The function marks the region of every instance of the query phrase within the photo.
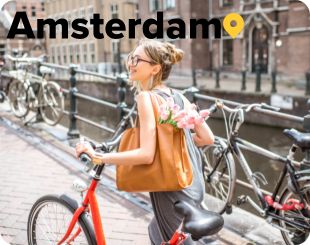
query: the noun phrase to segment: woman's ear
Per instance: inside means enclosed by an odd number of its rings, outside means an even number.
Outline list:
[[[153,66],[152,75],[157,75],[161,69],[161,66],[158,64],[157,64]]]

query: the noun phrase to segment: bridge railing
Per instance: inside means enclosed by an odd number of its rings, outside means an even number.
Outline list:
[[[65,114],[69,116],[69,123],[68,136],[72,138],[79,137],[80,134],[76,124],[78,120],[111,133],[115,133],[115,129],[105,126],[78,114],[77,99],[81,99],[104,106],[117,110],[118,114],[118,121],[122,118],[128,110],[127,105],[125,101],[125,97],[128,91],[127,92],[128,79],[121,76],[115,76],[105,75],[90,71],[82,70],[76,65],[65,66],[49,63],[42,63],[37,66],[42,65],[60,70],[68,74],[70,85],[69,89],[63,89],[64,93],[68,96],[70,105],[69,110],[64,112]],[[114,82],[117,87],[118,95],[118,99],[116,104],[110,102],[106,100],[99,99],[86,94],[80,93],[77,88],[78,79],[77,78],[78,74],[86,75]],[[293,121],[302,125],[306,131],[310,132],[310,115],[305,116],[304,118],[284,113],[264,110],[258,108],[254,110],[257,112],[266,114],[270,116]],[[197,89],[187,89],[185,95],[191,102],[206,101],[210,103],[215,102],[218,98],[200,94]],[[238,179],[236,183],[248,189],[254,189],[249,184]],[[226,104],[230,106],[238,106],[240,103],[228,100],[220,99]],[[265,190],[261,190],[265,193],[270,194]]]

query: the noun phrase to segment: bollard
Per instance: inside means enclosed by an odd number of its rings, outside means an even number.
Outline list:
[[[70,121],[69,130],[67,134],[69,137],[74,138],[78,138],[80,135],[78,128],[77,130],[77,126],[76,122],[77,122],[75,115],[76,117],[77,111],[77,99],[75,94],[79,91],[78,90],[76,86],[77,79],[76,81],[76,70],[77,66],[72,64],[71,64],[69,69],[70,77],[70,88],[69,92],[70,96],[70,108],[69,117]]]
[[[242,82],[241,91],[245,91],[246,89],[246,70],[242,70]]]
[[[255,92],[261,92],[261,73],[260,66],[258,63],[255,67],[256,75],[256,87]]]
[[[272,71],[271,75],[272,77],[272,86],[271,93],[276,93],[277,92],[276,85],[276,80],[277,72],[276,71]]]
[[[306,88],[305,95],[310,95],[310,71],[306,72]]]
[[[126,91],[126,87],[127,83],[125,78],[121,76],[118,76],[116,80],[117,81],[118,89],[118,102],[117,106],[118,114],[118,121],[122,121],[120,120],[125,116],[125,112],[124,108],[128,107],[125,101]]]
[[[218,69],[216,69],[215,74],[216,72],[215,76],[216,74],[216,84],[215,88],[219,89],[220,87],[220,70]]]
[[[196,73],[196,69],[192,68],[192,72],[193,86],[196,87],[197,87]]]

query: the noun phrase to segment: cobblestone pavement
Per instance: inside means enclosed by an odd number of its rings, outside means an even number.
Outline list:
[[[71,188],[73,181],[80,173],[75,170],[60,164],[48,156],[37,149],[35,145],[30,144],[21,139],[11,130],[0,125],[0,211],[0,232],[4,240],[13,244],[23,245],[28,244],[26,232],[28,214],[31,207],[36,200],[41,196],[47,194],[57,194],[66,193],[72,196],[79,198],[78,194],[74,192]],[[124,199],[119,196],[104,190],[100,190],[98,199],[102,212],[102,216],[108,244],[148,244],[147,226],[151,218],[151,214],[137,207],[130,202]]]

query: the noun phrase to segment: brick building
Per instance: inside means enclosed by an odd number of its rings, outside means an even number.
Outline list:
[[[69,21],[69,38],[65,39],[61,38],[61,26],[57,25],[56,39],[51,39],[47,38],[47,46],[50,59],[50,62],[66,65],[72,63],[79,64],[83,68],[94,71],[98,71],[101,73],[110,73],[114,70],[124,70],[125,59],[134,46],[134,41],[128,39],[127,32],[123,32],[124,38],[118,40],[109,38],[105,33],[105,25],[107,21],[113,18],[121,19],[126,25],[128,18],[135,18],[137,13],[137,1],[133,0],[70,0],[66,1],[60,0],[46,0],[46,5],[47,17],[56,20],[63,18]],[[78,18],[85,18],[88,22],[89,36],[84,39],[76,39],[71,37],[72,30],[71,25],[72,21]],[[93,26],[89,24],[89,20],[92,18],[94,13],[100,14],[100,18],[104,19],[104,23],[101,27],[100,32],[104,34],[104,38],[100,39],[95,38],[93,34]]]
[[[243,31],[234,41],[224,32],[221,40],[211,40],[210,50],[212,50],[212,66],[228,72],[239,72],[244,68],[250,73],[254,73],[258,66],[263,73],[270,74],[275,70],[281,75],[284,80],[291,78],[295,80],[305,77],[305,73],[310,70],[310,15],[308,10],[304,4],[299,1],[283,0],[268,1],[270,0],[244,0],[238,1],[224,0],[218,1],[209,1],[210,11],[211,17],[223,19],[228,13],[235,12],[241,14],[245,21],[245,26]]]
[[[157,15],[157,11],[164,11],[164,36],[163,40],[168,41],[174,44],[185,52],[185,55],[181,63],[174,68],[174,72],[180,74],[191,74],[192,68],[201,69],[207,70],[209,65],[208,58],[208,43],[207,39],[201,39],[198,34],[197,39],[184,38],[186,39],[169,39],[166,35],[166,31],[169,26],[168,21],[173,18],[181,18],[185,23],[188,28],[189,22],[191,18],[199,19],[200,18],[207,18],[208,9],[208,5],[206,1],[198,0],[185,1],[169,0],[139,0],[139,16],[142,20],[142,24],[146,19],[152,18],[156,19]]]
[[[42,54],[46,53],[45,43],[45,39],[29,39],[24,35],[16,35],[14,39],[7,39],[6,37],[11,26],[12,22],[14,16],[17,11],[22,11],[26,12],[31,25],[33,31],[35,35],[37,30],[36,21],[39,18],[44,18],[45,12],[44,0],[12,0],[7,3],[0,12],[0,22],[1,27],[0,42],[0,54],[2,55],[5,53],[10,53],[14,50],[18,51],[21,54],[27,53],[31,56],[38,56]]]
[[[219,69],[228,74],[240,73],[245,68],[249,74],[254,73],[259,65],[261,72],[270,75],[272,71],[276,70],[281,74],[283,79],[289,78],[298,79],[305,77],[305,72],[310,70],[310,15],[305,5],[299,1],[283,0],[241,0],[237,1],[229,0],[200,0],[186,1],[164,0],[139,0],[139,13],[142,19],[152,18],[156,18],[156,11],[164,11],[165,26],[170,18],[179,18],[183,19],[188,27],[190,18],[198,19],[202,18],[210,20],[213,18],[219,18],[223,24],[224,17],[228,14],[233,12],[238,13],[244,18],[245,24],[244,30],[233,40],[222,28],[222,39],[214,39],[213,27],[209,28],[209,39],[188,39],[170,40],[164,37],[165,40],[172,42],[185,51],[185,56],[184,60],[175,71],[178,73],[185,73],[190,74],[192,68],[211,71],[209,70]],[[197,27],[197,33],[202,31]]]

